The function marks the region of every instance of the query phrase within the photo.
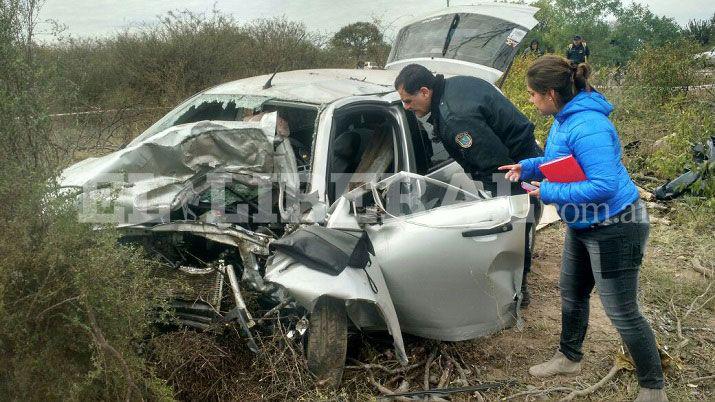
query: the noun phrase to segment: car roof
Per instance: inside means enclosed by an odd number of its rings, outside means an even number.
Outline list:
[[[204,91],[204,95],[234,95],[238,94],[264,97],[281,100],[308,103],[317,105],[330,103],[336,100],[350,96],[386,94],[394,91],[393,83],[398,72],[387,70],[338,69],[311,69],[279,72],[272,79],[270,88],[263,89],[272,74],[263,75],[237,80],[219,85]]]

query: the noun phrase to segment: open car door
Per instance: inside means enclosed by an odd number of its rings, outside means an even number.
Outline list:
[[[429,338],[451,341],[464,340],[486,335],[515,324],[517,317],[524,258],[525,222],[529,209],[528,195],[488,198],[430,178],[406,172],[400,172],[382,181],[368,183],[344,195],[330,207],[327,228],[359,236],[365,232],[370,240],[370,264],[360,270],[347,266],[338,273],[327,273],[277,249],[267,264],[265,279],[281,287],[301,305],[310,311],[321,297],[325,296],[345,302],[347,314],[355,325],[363,329],[388,329],[393,336],[398,359],[404,363],[407,359],[401,333],[405,332]]]
[[[529,30],[538,23],[533,17],[538,9],[530,6],[504,3],[487,3],[470,6],[460,6],[450,7],[415,20],[407,24],[399,30],[386,64],[384,68],[399,70],[407,64],[415,63],[423,65],[433,71],[444,74],[477,76],[494,84],[508,68],[516,54],[518,46]]]
[[[524,260],[525,222],[529,208],[528,195],[486,198],[433,179],[405,172],[401,172],[373,186],[372,198],[384,215],[381,224],[366,225],[366,230],[373,244],[376,258],[381,268],[397,314],[402,331],[424,337],[449,341],[457,341],[483,336],[516,323]]]

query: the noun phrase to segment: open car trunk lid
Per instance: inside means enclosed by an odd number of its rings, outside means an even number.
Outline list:
[[[399,70],[407,64],[415,63],[423,65],[433,71],[444,74],[477,76],[494,84],[507,69],[516,54],[518,46],[528,31],[538,23],[533,16],[539,9],[524,5],[497,3],[486,3],[470,6],[460,6],[447,8],[410,22],[399,30],[386,64],[385,68]]]

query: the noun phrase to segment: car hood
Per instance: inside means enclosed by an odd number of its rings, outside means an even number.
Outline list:
[[[60,178],[60,186],[79,189],[81,194],[81,213],[85,218],[104,222],[116,219],[119,224],[136,224],[154,221],[164,221],[168,213],[198,200],[218,181],[222,187],[227,183],[244,183],[255,187],[261,181],[269,182],[273,173],[279,172],[288,185],[297,187],[296,165],[289,142],[276,135],[277,113],[268,113],[258,121],[203,121],[170,127],[125,148],[102,157],[86,159],[64,170]]]

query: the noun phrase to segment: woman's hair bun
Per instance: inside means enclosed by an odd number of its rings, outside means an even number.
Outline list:
[[[578,90],[589,90],[590,88],[588,81],[591,74],[591,67],[586,63],[581,63],[577,65],[574,63],[572,63],[572,70],[575,65],[574,76],[574,84]]]

